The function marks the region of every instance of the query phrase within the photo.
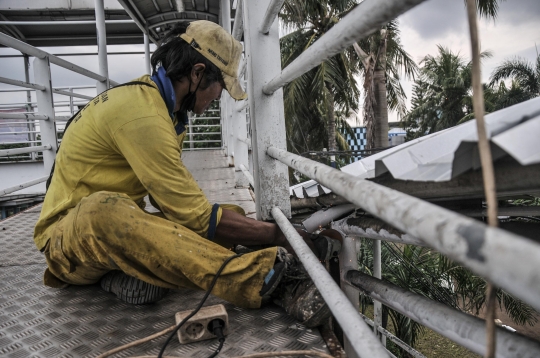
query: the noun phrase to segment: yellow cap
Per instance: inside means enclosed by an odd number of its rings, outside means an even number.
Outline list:
[[[193,47],[196,50],[209,60],[221,70],[226,89],[232,97],[237,100],[242,100],[247,98],[247,94],[245,93],[240,85],[237,72],[242,51],[242,45],[236,40],[219,25],[210,21],[198,20],[190,23],[187,28],[186,33],[178,35]]]

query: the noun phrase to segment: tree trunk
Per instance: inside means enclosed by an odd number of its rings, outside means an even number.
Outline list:
[[[387,43],[386,30],[381,30],[381,41],[379,47],[379,52],[373,77],[375,102],[373,103],[374,121],[373,125],[374,135],[374,147],[379,148],[389,146],[388,133],[389,129],[388,120],[388,107],[386,87],[386,64],[387,58],[386,54],[387,48]]]

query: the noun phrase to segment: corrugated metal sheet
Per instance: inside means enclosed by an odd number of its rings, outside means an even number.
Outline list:
[[[435,182],[448,181],[468,171],[481,168],[478,150],[476,121],[470,121],[461,125],[414,140],[392,148],[343,167],[342,171],[364,179],[373,178],[388,172],[396,179],[426,182]],[[491,140],[491,145],[494,162],[502,157],[509,155],[523,165],[528,165],[540,163],[540,142],[538,138],[540,131],[540,97],[539,97],[487,115],[485,119],[487,133]],[[306,192],[316,194],[316,182],[312,180],[290,188],[292,196],[303,197],[302,192],[304,187]]]

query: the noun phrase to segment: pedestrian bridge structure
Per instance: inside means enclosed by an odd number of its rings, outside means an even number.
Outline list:
[[[243,207],[249,215],[260,220],[274,220],[280,226],[331,309],[333,321],[317,330],[306,329],[273,304],[260,310],[241,310],[226,303],[232,331],[220,356],[236,357],[263,352],[265,357],[285,355],[284,351],[303,351],[304,356],[360,357],[365,358],[393,357],[386,344],[389,340],[403,352],[419,358],[424,356],[387,331],[382,324],[382,304],[431,329],[478,354],[487,353],[488,332],[496,337],[496,357],[540,357],[540,343],[532,338],[500,328],[486,328],[486,321],[382,280],[381,241],[427,247],[455,261],[534,308],[540,310],[540,239],[538,222],[502,222],[499,228],[485,226],[484,184],[479,156],[479,141],[474,121],[385,150],[338,170],[287,152],[282,87],[328,58],[335,55],[425,0],[365,0],[286,68],[281,69],[278,16],[284,0],[183,0],[69,0],[7,0],[0,2],[0,44],[21,52],[26,70],[32,60],[33,80],[28,70],[24,79],[0,77],[0,83],[8,85],[1,93],[24,91],[28,99],[22,103],[0,104],[0,128],[12,128],[0,131],[0,144],[11,146],[0,150],[0,201],[13,202],[44,194],[44,184],[52,166],[66,120],[96,94],[118,84],[107,70],[107,44],[145,44],[146,72],[149,72],[150,42],[157,43],[175,22],[201,19],[218,22],[244,44],[244,57],[239,70],[250,98],[237,104],[224,93],[219,110],[191,120],[183,160],[212,202],[235,203]],[[128,306],[95,286],[52,289],[43,286],[44,257],[35,249],[31,235],[41,208],[38,204],[0,222],[0,355],[11,357],[92,357],[162,330],[174,323],[173,313],[194,308],[203,293],[183,290],[170,293],[163,301],[151,306]],[[495,166],[496,196],[501,202],[540,194],[540,98],[487,115],[486,128]],[[342,253],[323,266],[299,238],[294,226],[313,232],[328,226],[344,233]],[[90,71],[38,47],[98,43],[99,72]],[[51,66],[60,67],[97,81],[93,95],[76,86],[61,88],[52,85]],[[214,340],[183,346],[174,340],[166,354],[184,357],[208,357],[219,343]],[[372,276],[358,270],[359,238],[374,239]],[[116,356],[156,356],[164,341],[163,336],[120,352]],[[500,206],[499,218],[539,217],[538,207]],[[359,293],[374,299],[374,320],[359,314]],[[313,179],[294,187],[289,187],[289,167]],[[8,143],[5,138],[15,135],[22,138]],[[212,296],[207,305],[221,302]]]

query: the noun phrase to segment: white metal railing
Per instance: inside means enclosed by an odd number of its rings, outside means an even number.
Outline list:
[[[96,28],[98,35],[98,56],[100,68],[100,74],[91,71],[4,34],[0,32],[0,44],[17,50],[25,55],[34,57],[34,83],[28,83],[27,65],[26,67],[26,81],[20,81],[2,77],[0,82],[16,86],[36,90],[38,113],[11,114],[7,113],[1,113],[0,118],[7,119],[26,119],[39,120],[39,127],[41,135],[41,141],[34,140],[36,132],[33,127],[36,123],[28,123],[28,134],[32,137],[26,143],[33,144],[39,143],[43,145],[22,149],[8,149],[0,152],[0,157],[16,154],[33,153],[40,151],[43,155],[45,173],[49,173],[53,164],[58,144],[53,97],[54,93],[69,97],[70,112],[73,112],[73,97],[88,100],[94,98],[87,95],[74,93],[70,88],[68,92],[63,89],[52,87],[50,64],[53,64],[98,81],[96,85],[98,93],[107,89],[112,85],[118,85],[118,83],[109,79],[106,60],[107,52],[105,38],[105,25],[103,1],[99,0],[96,3]],[[24,105],[32,106],[29,93],[28,100]],[[21,189],[30,186],[25,183],[19,186]],[[4,196],[6,191],[12,192],[12,187],[4,190]],[[31,181],[32,185],[36,185],[35,181]]]
[[[287,219],[290,214],[288,166],[315,180],[352,203],[407,233],[395,240],[404,243],[419,244],[432,248],[465,266],[536,308],[540,310],[540,277],[532,267],[523,263],[540,263],[540,246],[532,241],[496,228],[490,228],[477,221],[366,180],[361,180],[332,168],[286,151],[282,88],[286,84],[380,28],[384,24],[425,0],[366,0],[361,3],[286,68],[281,70],[277,16],[284,0],[238,1],[234,25],[231,30],[230,0],[220,0],[222,25],[238,39],[244,38],[245,57],[240,66],[240,77],[245,76],[249,97],[245,103],[236,104],[224,93],[221,103],[220,124],[208,124],[203,121],[218,119],[212,116],[190,118],[185,150],[195,150],[195,143],[222,143],[230,162],[241,176],[236,178],[238,183],[245,179],[255,190],[257,217],[265,220],[274,218],[296,252],[341,326],[346,336],[345,348],[349,357],[386,357],[391,356],[369,325],[416,357],[423,357],[380,326],[380,313],[375,313],[374,323],[358,314],[358,289],[373,297],[379,308],[381,303],[430,328],[481,355],[485,352],[485,329],[483,321],[380,280],[380,241],[375,253],[374,278],[357,271],[357,243],[353,235],[345,237],[340,257],[342,292],[315,257]],[[108,79],[101,44],[99,48],[101,73],[97,74],[0,33],[0,43],[34,57],[35,83],[0,78],[2,82],[36,91],[39,113],[0,113],[0,119],[25,119],[31,125],[39,125],[42,135],[42,141],[31,140],[26,143],[43,143],[35,147],[0,151],[0,156],[43,151],[47,174],[52,164],[57,146],[55,123],[70,117],[56,115],[52,100],[53,93],[69,96],[73,108],[73,97],[87,99],[92,97],[50,86],[50,62],[96,80],[99,86],[117,83]],[[498,355],[540,356],[540,344],[498,329]],[[0,196],[46,180],[42,178],[0,191]],[[220,131],[197,133],[194,128],[222,127]],[[99,37],[103,38],[103,20],[96,14]],[[196,139],[203,135],[221,135],[221,139]],[[383,235],[373,235],[372,239],[391,240]],[[20,133],[35,134],[36,130],[30,129]],[[28,101],[23,104],[31,106],[36,103]]]
[[[291,224],[287,221],[289,200],[281,196],[282,184],[279,179],[288,177],[277,163],[282,163],[313,179],[357,206],[391,224],[405,233],[396,240],[430,247],[467,267],[535,308],[540,310],[540,278],[535,269],[523,263],[540,263],[540,244],[496,228],[488,227],[480,222],[365,180],[360,180],[337,170],[286,151],[284,144],[284,119],[281,110],[283,105],[281,87],[365,37],[380,29],[382,25],[424,1],[422,0],[365,0],[283,70],[274,65],[279,62],[279,48],[275,18],[283,0],[264,0],[259,2],[239,1],[233,34],[238,39],[244,35],[249,96],[249,110],[253,117],[253,167],[258,219],[274,218],[293,247],[334,314],[348,340],[345,345],[348,356],[373,357],[385,357],[389,354],[367,327],[363,318],[354,312],[344,318],[336,297],[338,290],[329,283],[330,278],[319,263],[314,260],[308,249],[298,246],[300,240]],[[357,272],[357,253],[353,239],[346,237],[344,241],[342,263],[342,280],[348,299],[357,305],[358,291],[351,293],[352,288],[359,289],[373,298],[377,308],[382,303],[480,354],[486,353],[486,327],[484,321]],[[514,340],[508,332],[497,330],[497,356],[521,356],[532,357],[540,355],[540,344],[523,337]],[[374,276],[381,277],[380,242],[375,254]],[[381,326],[380,313],[375,312],[374,330],[390,337]],[[401,342],[394,341],[408,352],[419,357],[423,356]],[[226,110],[230,112],[245,107],[241,104]],[[382,234],[373,239],[389,239]],[[241,20],[243,30],[235,24]],[[247,171],[247,166],[241,166],[242,170]]]

